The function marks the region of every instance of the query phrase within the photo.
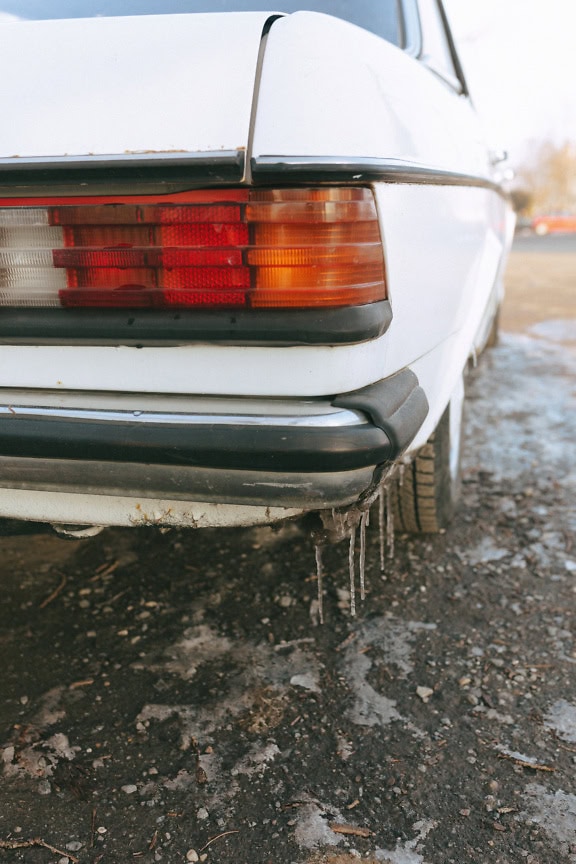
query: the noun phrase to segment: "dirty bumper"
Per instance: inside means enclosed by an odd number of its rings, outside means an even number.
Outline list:
[[[261,506],[315,509],[351,504],[373,484],[378,467],[396,460],[413,438],[427,413],[427,400],[412,371],[405,371],[355,392],[320,401],[283,403],[282,409],[260,414],[146,412],[18,406],[13,404],[0,410],[0,488],[73,493]]]

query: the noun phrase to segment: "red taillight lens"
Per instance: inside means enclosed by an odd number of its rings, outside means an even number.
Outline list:
[[[126,307],[214,307],[301,308],[358,305],[386,298],[384,261],[375,204],[371,190],[359,187],[335,187],[315,189],[243,190],[185,193],[160,199],[78,199],[38,202],[38,206],[0,206],[0,306]]]

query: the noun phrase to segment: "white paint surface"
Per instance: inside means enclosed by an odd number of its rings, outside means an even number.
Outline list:
[[[1,116],[13,118],[0,128],[0,158],[149,153],[194,153],[198,151],[234,150],[247,147],[255,74],[262,28],[268,16],[264,13],[178,15],[23,22],[3,25],[0,76],[5,83],[0,98]]]

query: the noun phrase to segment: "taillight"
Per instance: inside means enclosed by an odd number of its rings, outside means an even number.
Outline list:
[[[333,307],[371,303],[386,298],[385,270],[377,215],[372,191],[361,187],[197,191],[159,198],[66,199],[37,201],[0,202],[0,305],[12,307],[217,307],[292,308]]]

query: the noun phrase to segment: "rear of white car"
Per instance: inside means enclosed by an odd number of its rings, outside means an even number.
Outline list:
[[[373,499],[395,462],[426,443],[455,391],[491,303],[497,300],[500,268],[510,229],[507,205],[491,180],[488,158],[463,86],[440,77],[414,54],[346,21],[315,13],[228,13],[68,19],[7,23],[9,52],[0,61],[19,71],[4,114],[18,118],[0,137],[0,516],[81,525],[217,525],[265,523],[311,511],[361,507]]]

